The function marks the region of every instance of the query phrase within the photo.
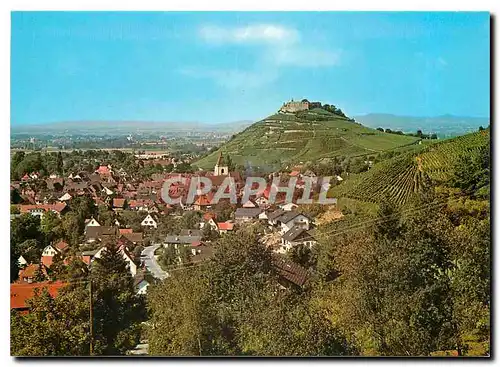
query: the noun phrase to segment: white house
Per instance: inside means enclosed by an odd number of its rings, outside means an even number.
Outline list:
[[[148,214],[141,223],[141,226],[155,228],[156,230],[158,223],[157,225],[157,221],[150,215],[152,214]]]
[[[49,245],[45,247],[42,253],[42,257],[46,256],[50,256],[51,257],[55,256],[58,252],[52,245]]]
[[[280,232],[283,234],[287,232],[296,226],[309,231],[311,220],[309,217],[304,214],[296,212],[290,211],[291,212],[286,212],[282,215],[275,219],[276,225],[280,226]]]
[[[260,207],[262,207],[267,208],[269,205],[269,201],[265,196],[261,196],[255,200],[256,204]]]
[[[250,200],[249,200],[243,204],[242,207],[245,208],[254,208],[259,207],[257,206],[259,205],[254,202]]]
[[[98,221],[94,218],[93,217],[86,223],[85,228],[90,227],[97,227],[101,226]]]
[[[27,265],[27,262],[22,255],[20,257],[19,255],[18,262],[19,267],[23,267]]]
[[[64,195],[59,198],[59,201],[67,201],[71,199],[72,197],[69,193],[65,193]]]
[[[299,226],[295,226],[290,230],[283,234],[282,241],[280,247],[274,252],[281,253],[285,253],[294,247],[300,245],[304,245],[310,248],[317,243],[315,239],[308,231],[304,229]]]
[[[286,211],[291,211],[298,207],[299,206],[293,203],[288,203],[286,204],[278,206],[283,210]]]

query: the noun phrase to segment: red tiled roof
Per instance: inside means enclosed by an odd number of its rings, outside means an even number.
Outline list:
[[[27,308],[26,301],[34,296],[35,292],[35,289],[39,289],[46,288],[48,291],[51,297],[56,297],[60,289],[68,284],[60,281],[54,282],[43,282],[27,284],[28,283],[16,283],[10,285],[10,299],[11,309],[23,309]]]
[[[292,171],[290,174],[290,176],[295,177],[299,175],[300,173],[300,171]]]
[[[54,246],[59,250],[62,251],[65,251],[69,246],[66,242],[62,241],[61,241],[59,242]]]
[[[47,267],[48,267],[49,269],[52,264],[53,260],[53,256],[42,256],[41,259],[42,264]]]
[[[121,198],[117,198],[113,199],[113,207],[118,208],[123,208],[125,203],[125,199]]]
[[[194,204],[197,205],[202,206],[206,206],[210,205],[211,200],[206,196],[208,195],[201,195],[195,200]]]
[[[234,223],[224,222],[218,222],[217,225],[219,230],[233,230],[234,226]]]
[[[67,206],[65,202],[62,203],[50,204],[20,205],[18,206],[22,214],[32,212],[30,211],[38,209],[42,209],[45,211],[53,210],[59,213],[61,213],[66,207]]]
[[[124,228],[126,229],[119,229],[119,233],[122,234],[129,233],[133,233],[133,229],[129,228]]]

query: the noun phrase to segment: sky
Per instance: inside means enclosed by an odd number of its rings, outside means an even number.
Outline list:
[[[306,99],[337,105],[348,115],[387,113],[410,116],[435,116],[447,114],[462,116],[488,117],[490,109],[490,19],[488,13],[469,13],[461,12],[435,13],[278,12],[13,12],[11,44],[11,124],[32,124],[67,121],[176,121],[218,123],[242,120],[258,120],[276,112],[284,101]]]

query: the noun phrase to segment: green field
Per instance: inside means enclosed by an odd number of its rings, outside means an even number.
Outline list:
[[[214,165],[221,150],[224,155],[229,155],[235,164],[250,165],[264,169],[275,170],[286,165],[343,156],[350,157],[371,154],[383,151],[397,149],[415,144],[418,138],[385,133],[361,125],[346,118],[338,116],[322,110],[318,111],[313,110],[303,114],[294,115],[276,114],[254,124],[238,134],[225,144],[218,150],[194,163],[198,168],[211,169]]]

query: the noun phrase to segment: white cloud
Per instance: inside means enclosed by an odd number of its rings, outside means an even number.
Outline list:
[[[299,40],[300,36],[299,32],[295,29],[273,24],[255,24],[242,27],[223,27],[206,25],[200,28],[199,33],[202,39],[208,42],[215,43],[234,43],[238,44],[247,43],[288,43],[288,44],[297,42]]]
[[[186,68],[178,71],[182,74],[194,78],[204,78],[211,79],[219,86],[232,90],[237,89],[241,90],[258,88],[267,84],[271,83],[278,78],[278,73],[267,70],[268,71],[246,71],[235,69],[221,70],[223,69],[213,69],[209,70],[203,69]]]

